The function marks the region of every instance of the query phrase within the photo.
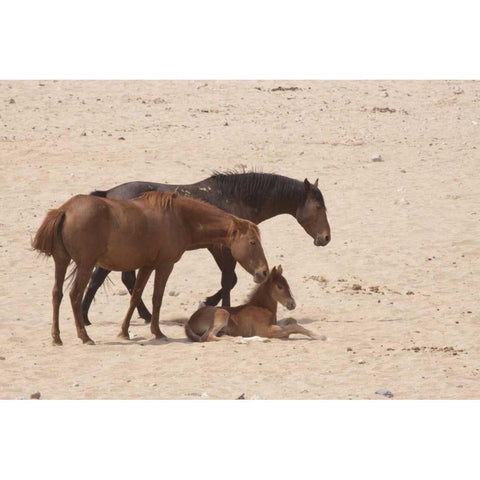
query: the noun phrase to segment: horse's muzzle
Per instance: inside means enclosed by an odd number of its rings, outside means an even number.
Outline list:
[[[314,240],[314,245],[317,246],[325,246],[329,243],[331,238],[330,235],[317,235]]]
[[[254,282],[258,284],[263,283],[266,279],[268,276],[269,272],[268,268],[265,268],[265,269],[258,271],[255,272],[254,277]]]
[[[292,299],[287,301],[286,305],[285,305],[288,310],[292,310],[296,308],[296,304],[295,300]]]

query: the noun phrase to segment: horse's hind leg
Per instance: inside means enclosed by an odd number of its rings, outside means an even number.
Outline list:
[[[53,315],[53,319],[51,333],[53,341],[52,342],[53,345],[63,345],[60,337],[59,322],[59,312],[60,306],[63,296],[63,285],[67,268],[70,260],[67,256],[61,255],[57,255],[54,257],[55,265],[55,280],[52,292]]]
[[[130,294],[132,294],[136,279],[135,271],[130,271],[126,272],[122,272],[122,281],[127,288]],[[141,298],[137,306],[138,313],[140,317],[144,319],[147,324],[151,322],[151,314],[148,310]]]
[[[128,331],[132,315],[140,299],[147,282],[153,270],[152,268],[148,267],[143,267],[139,269],[138,273],[132,293],[130,300],[130,304],[125,317],[122,324],[121,331],[117,337],[128,339],[130,338]]]
[[[96,267],[91,276],[82,304],[82,313],[84,325],[90,325],[91,323],[88,318],[88,311],[96,293],[109,274],[111,272],[100,267]]]
[[[84,326],[81,306],[84,292],[89,281],[94,265],[89,263],[87,264],[83,264],[77,265],[77,270],[71,291],[70,292],[70,296],[75,322],[77,332],[77,336],[81,339],[83,343],[93,345],[94,343],[88,335]]]

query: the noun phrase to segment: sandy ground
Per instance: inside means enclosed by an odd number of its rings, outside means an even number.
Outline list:
[[[42,399],[234,399],[244,393],[247,399],[386,399],[374,392],[384,388],[392,392],[395,399],[427,399],[480,398],[479,306],[480,274],[480,82],[433,82],[357,81],[345,82],[215,82],[102,82],[4,81],[0,83],[1,230],[0,399],[21,399],[40,391]],[[98,344],[86,347],[77,340],[68,295],[62,304],[60,325],[64,347],[52,347],[50,337],[53,260],[39,258],[30,248],[31,239],[48,209],[58,206],[73,195],[111,187],[133,179],[183,184],[205,178],[214,169],[253,167],[299,179],[317,179],[328,206],[333,241],[325,248],[317,247],[292,217],[280,216],[260,225],[269,265],[282,264],[298,304],[293,316],[327,340],[313,341],[297,335],[286,341],[238,343],[233,338],[205,345],[187,342],[182,328],[170,320],[189,317],[201,299],[219,289],[220,273],[206,249],[185,254],[170,277],[162,311],[162,329],[171,338],[168,344],[152,344],[147,326],[137,317],[131,326],[132,342],[117,341],[116,335],[128,302],[118,272],[110,275],[114,283],[99,292],[92,308],[89,334]],[[240,304],[254,285],[248,274],[238,268],[239,284],[232,293],[232,304]],[[150,306],[151,283],[144,297]],[[273,92],[279,86],[299,89]],[[280,309],[280,318],[291,313]],[[382,161],[371,161],[380,154]]]

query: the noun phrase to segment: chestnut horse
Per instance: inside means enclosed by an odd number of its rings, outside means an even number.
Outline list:
[[[283,275],[281,264],[271,270],[268,279],[255,290],[246,304],[236,307],[218,307],[206,306],[201,308],[194,313],[185,325],[185,331],[188,338],[197,342],[213,341],[221,339],[216,335],[241,336],[245,337],[256,336],[271,338],[287,338],[292,334],[297,333],[306,335],[312,338],[316,338],[312,332],[297,324],[295,320],[291,319],[289,324],[283,325],[278,325],[276,315],[278,302],[293,311],[296,305],[287,282]]]
[[[130,199],[138,196],[147,191],[159,191],[168,192],[178,189],[178,194],[205,201],[241,218],[247,219],[257,224],[281,214],[288,214],[294,217],[303,228],[313,239],[316,246],[326,246],[331,239],[330,228],[326,213],[326,208],[323,196],[318,186],[318,179],[312,184],[306,179],[301,181],[275,174],[252,172],[228,172],[226,173],[216,173],[210,177],[196,183],[187,185],[175,185],[150,182],[129,182],[115,187],[107,191],[94,191],[91,195],[117,199]],[[230,292],[236,284],[237,278],[235,272],[236,261],[227,247],[219,248],[208,244],[201,247],[209,249],[222,273],[220,290],[205,300],[205,304],[215,306],[222,300],[222,306],[230,306]],[[109,274],[108,270],[97,267],[93,273],[82,304],[82,310],[85,324],[89,326],[88,311],[96,292]],[[135,272],[122,272],[122,280],[131,294],[135,280]],[[152,317],[141,300],[138,306],[139,315],[148,323]]]
[[[175,192],[171,193],[149,192],[134,200],[115,200],[86,195],[77,195],[58,208],[49,212],[36,234],[33,243],[33,248],[55,259],[55,281],[52,294],[53,300],[53,317],[52,336],[54,345],[61,345],[59,326],[59,310],[66,271],[71,259],[76,264],[70,297],[78,336],[84,343],[93,344],[84,327],[81,309],[82,298],[93,269],[96,265],[109,270],[124,271],[139,269],[128,310],[123,322],[120,336],[129,339],[128,329],[131,317],[151,273],[155,269],[151,331],[156,338],[164,337],[159,326],[159,315],[166,282],[175,264],[187,249],[213,244],[222,244],[230,249],[235,259],[260,283],[268,276],[268,267],[260,240],[258,227],[252,223],[238,218],[204,202],[180,196]]]

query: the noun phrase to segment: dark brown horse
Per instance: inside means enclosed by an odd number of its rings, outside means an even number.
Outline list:
[[[151,273],[155,269],[151,331],[156,338],[164,337],[159,326],[159,315],[166,282],[175,264],[187,249],[198,248],[204,245],[219,244],[224,245],[230,249],[234,257],[259,283],[266,279],[269,270],[260,240],[258,227],[253,223],[236,217],[204,202],[180,196],[176,193],[149,192],[134,200],[114,200],[85,195],[77,195],[58,208],[49,212],[36,234],[33,243],[35,249],[55,259],[55,281],[53,291],[53,317],[52,336],[54,345],[61,345],[59,326],[59,310],[66,271],[71,259],[77,264],[70,296],[78,337],[85,343],[93,344],[84,327],[81,309],[82,298],[93,268],[97,265],[108,270],[127,271],[139,269],[127,313],[123,322],[120,336],[129,339],[128,329],[131,317]]]
[[[185,331],[188,338],[195,342],[215,341],[220,339],[218,335],[239,336],[247,337],[256,336],[271,338],[286,338],[295,333],[307,335],[312,338],[316,338],[314,334],[294,321],[286,325],[277,325],[277,303],[280,303],[288,309],[293,310],[296,306],[287,281],[282,275],[282,266],[273,267],[267,280],[253,292],[246,304],[236,307],[214,307],[210,306],[202,307],[194,313],[185,325]]]
[[[136,197],[147,191],[172,191],[176,189],[182,195],[203,200],[241,218],[247,219],[257,224],[281,214],[288,214],[294,216],[298,222],[313,239],[316,246],[326,246],[330,240],[330,230],[323,196],[318,187],[318,178],[312,185],[306,178],[303,182],[279,175],[253,172],[241,173],[217,173],[207,179],[191,185],[173,185],[145,182],[129,182],[106,191],[96,191],[91,194],[107,198],[128,199]],[[217,305],[221,299],[223,306],[230,306],[230,292],[236,284],[237,278],[234,271],[237,263],[228,248],[217,248],[205,245],[213,256],[222,273],[221,288],[217,293],[206,299],[205,305]],[[88,311],[95,294],[110,272],[97,266],[93,274],[82,305],[82,310],[85,324],[89,326]],[[122,272],[122,279],[131,294],[135,280],[135,272]],[[144,304],[140,301],[138,308],[140,316],[148,322],[151,316]]]

